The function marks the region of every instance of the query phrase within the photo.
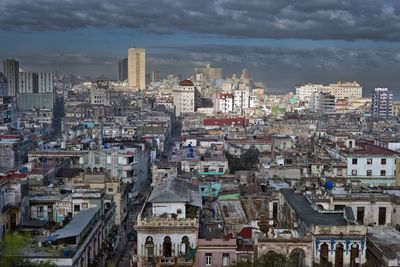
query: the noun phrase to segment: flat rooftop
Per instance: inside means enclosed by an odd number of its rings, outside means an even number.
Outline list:
[[[398,264],[389,266],[397,266],[400,262],[400,232],[392,228],[368,227],[367,239],[372,242],[374,246],[383,257],[390,261],[394,260]]]
[[[324,213],[317,210],[313,208],[311,202],[301,193],[296,193],[290,189],[281,189],[281,192],[284,196],[289,205],[295,210],[297,217],[298,217],[309,226],[314,225],[314,226],[323,225],[329,225],[333,226],[348,225],[347,221],[344,219],[343,212],[331,213]]]

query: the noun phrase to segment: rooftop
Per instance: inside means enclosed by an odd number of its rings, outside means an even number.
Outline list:
[[[154,188],[147,202],[154,203],[184,203],[189,204],[193,206],[202,207],[202,200],[198,190],[196,187],[189,183],[178,179],[169,178],[161,185]]]
[[[84,230],[85,228],[89,226],[90,222],[95,215],[99,210],[100,208],[98,207],[96,208],[92,208],[85,210],[81,211],[64,227],[54,232],[51,236],[55,236],[57,240],[58,239],[62,239],[64,238],[77,236],[81,234]]]
[[[345,220],[343,212],[331,213],[323,213],[313,208],[311,203],[304,195],[300,193],[296,193],[290,189],[281,189],[281,192],[284,196],[289,205],[295,210],[297,216],[305,223],[310,226],[325,225],[335,226],[346,225],[349,223]]]
[[[377,146],[369,143],[364,142],[362,143],[357,143],[357,146],[361,149],[355,149],[354,152],[350,152],[350,155],[355,156],[364,156],[368,155],[375,156],[396,156],[400,154],[396,152],[388,149]]]
[[[388,229],[383,229],[379,227],[369,227],[367,236],[368,240],[372,242],[378,251],[378,253],[382,255],[384,259],[391,260],[395,260],[396,265],[389,265],[392,266],[398,266],[398,261],[400,258],[400,242],[399,244],[400,236],[400,232],[392,228]]]

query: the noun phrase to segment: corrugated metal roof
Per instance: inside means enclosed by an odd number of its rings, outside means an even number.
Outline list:
[[[54,232],[51,236],[56,236],[57,239],[61,239],[63,238],[76,236],[80,235],[83,231],[88,225],[92,219],[99,210],[101,208],[97,207],[96,208],[92,208],[85,210],[79,212],[65,227]]]
[[[186,203],[194,206],[201,207],[202,205],[202,200],[197,187],[187,182],[177,179],[168,179],[162,184],[154,188],[150,196],[148,201],[152,203]]]

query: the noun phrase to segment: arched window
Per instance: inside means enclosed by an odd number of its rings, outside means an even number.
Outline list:
[[[356,260],[359,256],[359,245],[354,243],[354,244],[351,245],[350,256],[350,266],[353,267],[358,267],[359,265],[360,264],[356,262]]]
[[[328,244],[324,243],[323,243],[320,248],[320,266],[328,266],[329,262],[329,248]]]
[[[343,267],[343,257],[344,247],[342,243],[338,243],[336,246],[335,257],[335,267]]]
[[[171,257],[172,255],[172,245],[171,238],[168,236],[167,235],[164,239],[163,246],[163,256],[166,257]]]
[[[306,266],[305,261],[305,252],[303,249],[299,248],[295,248],[290,254],[290,260],[292,264],[291,266],[296,267],[302,267]]]
[[[145,242],[145,248],[147,257],[147,261],[150,262],[153,260],[154,252],[154,245],[153,238],[151,236],[147,236]]]
[[[182,239],[181,245],[181,249],[180,251],[181,255],[186,256],[188,255],[190,243],[189,242],[189,238],[186,236],[185,235]]]

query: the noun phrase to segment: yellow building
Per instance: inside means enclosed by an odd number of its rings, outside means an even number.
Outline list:
[[[130,87],[135,90],[145,90],[146,63],[145,56],[145,49],[143,48],[129,48],[128,51],[128,81],[129,87]]]

